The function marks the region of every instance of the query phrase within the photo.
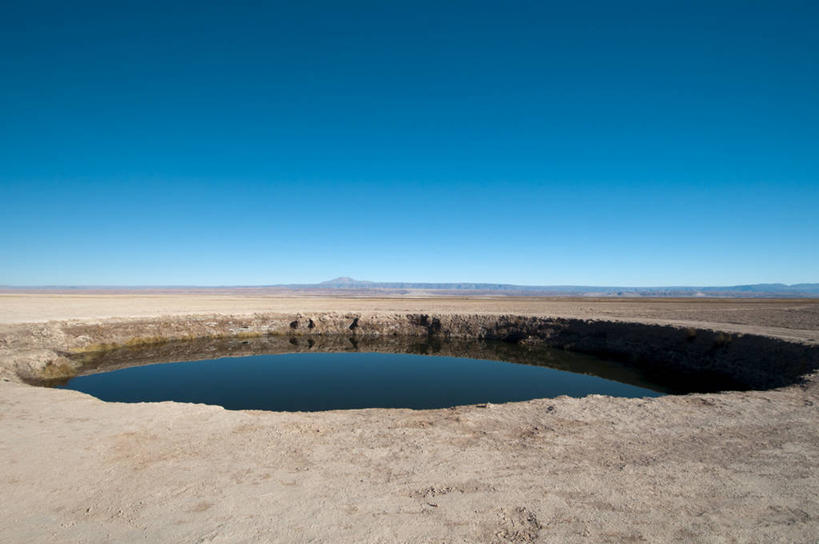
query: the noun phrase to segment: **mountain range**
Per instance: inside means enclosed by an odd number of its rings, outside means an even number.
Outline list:
[[[315,289],[400,292],[423,291],[433,292],[437,294],[492,294],[526,296],[628,296],[655,297],[702,297],[706,296],[731,297],[814,297],[819,296],[819,283],[806,283],[796,284],[770,283],[724,286],[676,286],[642,287],[564,285],[520,285],[497,283],[478,283],[466,282],[444,283],[400,282],[377,282],[355,279],[348,277],[340,277],[315,284],[299,284],[281,285],[276,287],[296,289]]]
[[[675,286],[641,287],[566,285],[520,285],[497,283],[458,282],[450,283],[396,282],[379,282],[359,280],[348,277],[340,277],[318,283],[306,284],[284,284],[249,286],[192,286],[179,285],[157,286],[0,286],[0,292],[11,293],[31,292],[74,293],[215,293],[282,294],[366,296],[511,296],[624,297],[728,297],[751,298],[819,298],[819,283],[803,283],[797,284],[767,283],[724,286]]]

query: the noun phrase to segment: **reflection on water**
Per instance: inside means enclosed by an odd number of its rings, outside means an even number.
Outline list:
[[[79,357],[80,375],[56,386],[83,391],[107,401],[136,402],[169,400],[221,405],[229,409],[295,410],[300,411],[378,407],[427,409],[488,402],[495,403],[570,395],[578,397],[593,394],[630,397],[658,396],[676,390],[648,380],[636,370],[620,363],[554,349],[492,341],[435,341],[424,338],[371,338],[330,336],[278,337],[246,339],[215,339],[167,343],[88,354]]]

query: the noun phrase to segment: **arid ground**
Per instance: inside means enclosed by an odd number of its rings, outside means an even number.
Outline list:
[[[59,367],[62,352],[166,330],[205,332],[216,326],[236,334],[261,324],[314,321],[318,328],[360,319],[362,331],[395,328],[407,314],[436,316],[475,331],[500,315],[663,325],[696,337],[697,331],[725,331],[736,345],[744,337],[786,340],[814,358],[819,340],[819,300],[773,300],[462,298],[353,298],[159,294],[0,294],[0,542],[634,542],[819,542],[819,378],[814,371],[803,382],[772,389],[638,399],[602,397],[541,399],[526,402],[424,411],[378,409],[308,413],[229,411],[213,406],[174,403],[138,404],[106,403],[79,392],[31,386],[20,380],[22,370],[39,371]]]

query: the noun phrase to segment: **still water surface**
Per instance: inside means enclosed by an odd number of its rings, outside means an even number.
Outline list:
[[[650,397],[663,395],[663,388],[646,383],[633,385],[589,374],[572,372],[538,365],[448,356],[436,356],[396,353],[343,352],[339,353],[309,352],[220,358],[202,361],[151,364],[72,378],[61,387],[85,392],[106,401],[127,402],[171,401],[220,405],[228,409],[249,409],[283,411],[310,411],[380,407],[426,409],[483,403],[498,403],[568,395],[578,397],[595,394],[625,397]]]

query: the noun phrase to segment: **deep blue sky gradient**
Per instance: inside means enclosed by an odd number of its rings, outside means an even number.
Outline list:
[[[528,284],[687,285],[819,281],[819,2],[99,2],[17,2],[3,3],[0,14],[0,284],[31,285],[263,284],[319,281],[341,275],[380,281],[480,281]]]

